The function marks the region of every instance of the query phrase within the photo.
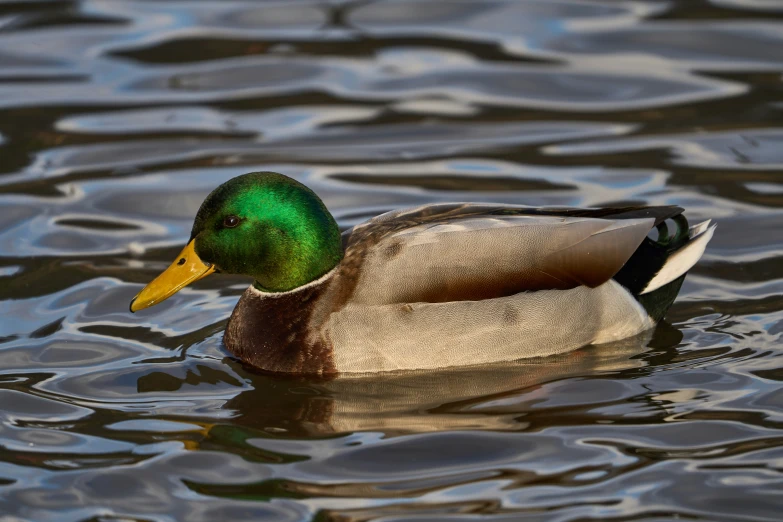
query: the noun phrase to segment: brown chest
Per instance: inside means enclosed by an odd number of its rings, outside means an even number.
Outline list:
[[[336,373],[331,344],[324,334],[314,325],[313,315],[318,299],[325,290],[323,284],[279,294],[264,294],[249,287],[240,299],[229,320],[223,341],[231,353],[248,364],[267,371],[315,374],[331,374]]]

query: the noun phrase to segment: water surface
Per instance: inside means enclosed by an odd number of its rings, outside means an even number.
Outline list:
[[[765,0],[329,2],[46,0],[0,4],[0,520],[79,520],[330,520],[780,520],[783,509],[783,372],[783,5]],[[205,279],[153,309],[130,315],[128,300],[180,252],[201,199],[214,187],[237,174],[262,170],[281,171],[315,188],[344,229],[386,210],[429,202],[474,200],[542,205],[678,204],[692,221],[714,218],[720,226],[701,263],[691,272],[666,322],[651,333],[610,346],[588,347],[562,356],[484,367],[324,382],[256,374],[229,357],[220,342],[227,318],[248,280],[227,276]]]

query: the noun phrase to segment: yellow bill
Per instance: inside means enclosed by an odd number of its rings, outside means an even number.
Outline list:
[[[130,308],[132,313],[150,307],[163,301],[186,286],[207,276],[215,271],[214,266],[203,262],[195,252],[195,240],[189,242],[176,259],[167,269],[151,282],[131,301]]]

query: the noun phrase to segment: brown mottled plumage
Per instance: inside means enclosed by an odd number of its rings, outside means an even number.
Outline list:
[[[332,354],[332,347],[328,340],[311,334],[308,326],[312,323],[314,306],[324,293],[325,285],[316,285],[291,293],[283,293],[271,298],[262,298],[251,288],[245,291],[231,315],[224,337],[224,342],[238,358],[252,365],[269,371],[317,374],[332,374],[336,372]]]

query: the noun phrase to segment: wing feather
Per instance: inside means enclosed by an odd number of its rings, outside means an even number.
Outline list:
[[[354,279],[350,299],[353,303],[376,304],[478,300],[512,295],[520,292],[550,289],[568,289],[580,286],[595,287],[609,280],[631,256],[655,223],[657,216],[620,219],[531,214],[525,208],[482,205],[449,204],[424,207],[382,215],[356,228],[349,238],[341,277]]]

